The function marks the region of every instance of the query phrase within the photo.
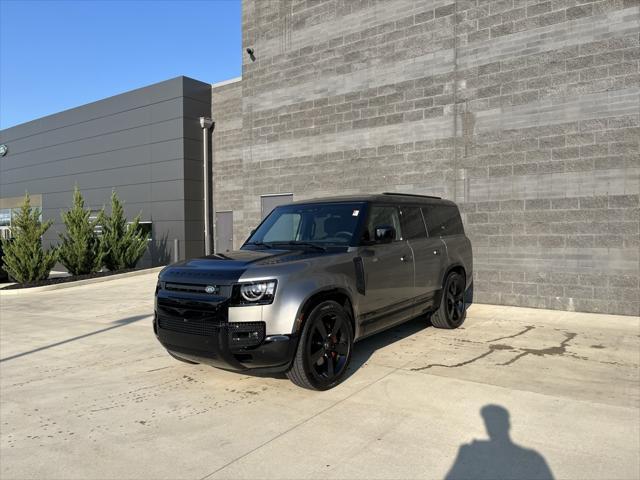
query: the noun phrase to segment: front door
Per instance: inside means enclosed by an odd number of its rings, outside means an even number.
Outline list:
[[[412,251],[407,241],[402,238],[402,234],[398,208],[394,206],[378,205],[371,205],[365,233],[365,243],[370,243],[360,248],[364,274],[364,281],[365,292],[360,298],[359,305],[360,319],[363,333],[367,334],[387,327],[393,324],[406,319],[413,315],[414,271]],[[376,226],[392,226],[396,231],[395,238],[389,243],[375,243],[375,230]]]
[[[224,212],[216,212],[216,240],[215,249],[216,253],[224,253],[233,250],[233,212],[229,211]]]

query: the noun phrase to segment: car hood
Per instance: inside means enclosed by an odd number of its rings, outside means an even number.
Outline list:
[[[159,279],[163,281],[183,283],[205,283],[213,281],[220,282],[236,282],[246,270],[254,266],[273,265],[293,262],[331,254],[330,252],[323,252],[318,250],[302,249],[266,249],[264,250],[238,250],[201,257],[187,260],[170,265],[160,272]]]

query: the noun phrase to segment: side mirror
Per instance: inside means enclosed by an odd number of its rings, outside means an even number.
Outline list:
[[[375,238],[376,242],[383,243],[389,243],[393,241],[396,237],[396,233],[395,229],[391,226],[385,225],[380,226],[375,226]]]

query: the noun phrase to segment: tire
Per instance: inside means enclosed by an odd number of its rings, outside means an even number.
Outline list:
[[[465,280],[464,276],[452,271],[446,278],[442,291],[439,308],[431,316],[431,322],[434,327],[446,329],[453,329],[457,328],[463,324],[466,317],[465,290]]]
[[[304,325],[290,370],[285,374],[295,384],[301,387],[314,390],[328,390],[339,384],[346,372],[352,356],[353,340],[353,334],[349,315],[341,305],[334,301],[324,301],[313,308]]]

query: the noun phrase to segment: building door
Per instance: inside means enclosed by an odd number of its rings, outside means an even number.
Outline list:
[[[224,211],[222,212],[216,212],[216,224],[215,226],[216,232],[215,253],[222,253],[233,250],[233,211]]]
[[[293,194],[276,194],[274,195],[265,195],[261,196],[261,208],[262,220],[277,206],[293,202]]]

